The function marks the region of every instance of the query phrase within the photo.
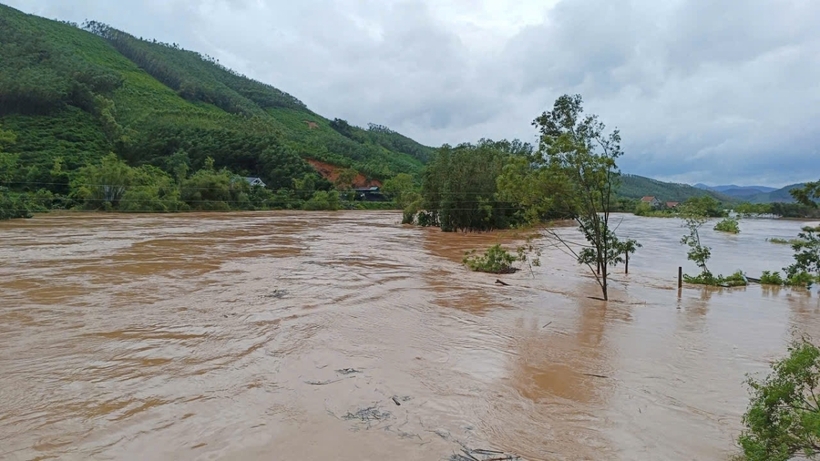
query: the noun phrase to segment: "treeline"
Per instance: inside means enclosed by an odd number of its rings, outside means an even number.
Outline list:
[[[806,203],[793,203],[775,202],[762,204],[742,203],[734,207],[735,212],[746,215],[770,214],[787,218],[820,218],[820,208]]]
[[[465,143],[454,147],[446,145],[438,149],[423,174],[423,182],[419,199],[405,208],[405,222],[438,227],[445,231],[479,231],[506,228],[554,218],[570,218],[574,216],[574,208],[566,201],[552,199],[566,192],[566,184],[556,172],[538,168],[537,153],[532,145],[518,141],[481,139],[477,144]]]
[[[263,186],[253,185],[245,178],[224,168],[217,168],[213,159],[208,156],[199,170],[189,170],[186,152],[180,151],[171,156],[173,174],[151,165],[132,167],[113,153],[103,157],[100,161],[67,173],[58,159],[50,171],[53,183],[48,183],[57,193],[43,187],[29,187],[27,191],[13,190],[8,187],[19,183],[16,172],[20,171],[18,156],[0,152],[0,220],[30,217],[32,213],[60,209],[161,213],[199,210],[210,211],[288,209],[321,210],[337,210],[344,207],[361,208],[367,206],[354,202],[356,196],[347,192],[351,186],[340,183],[332,184],[315,173],[306,173],[300,178],[294,179],[290,187],[272,190]]]

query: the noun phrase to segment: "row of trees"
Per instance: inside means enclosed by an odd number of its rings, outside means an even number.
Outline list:
[[[601,288],[603,299],[608,300],[608,268],[623,262],[624,253],[633,252],[639,245],[634,241],[620,241],[610,223],[610,215],[619,205],[616,195],[620,173],[616,160],[622,155],[619,130],[607,132],[604,124],[594,115],[584,116],[581,95],[564,95],[557,99],[551,111],[543,113],[532,122],[541,135],[538,148],[519,142],[481,140],[475,145],[443,146],[436,154],[424,173],[420,202],[411,205],[410,219],[422,225],[437,225],[444,231],[466,231],[495,229],[521,225],[533,225],[551,218],[570,218],[575,220],[586,241],[580,248],[549,229],[550,234],[575,255],[578,262],[587,265]]]

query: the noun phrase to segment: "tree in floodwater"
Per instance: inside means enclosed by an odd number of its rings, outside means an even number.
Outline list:
[[[615,161],[622,155],[620,134],[618,130],[605,134],[605,125],[594,115],[583,116],[582,97],[578,95],[563,95],[556,100],[552,111],[544,113],[532,122],[540,131],[539,163],[558,177],[562,177],[567,185],[562,194],[552,198],[567,205],[574,211],[575,219],[588,245],[578,252],[564,239],[554,232],[550,233],[576,256],[579,263],[587,265],[591,270],[602,291],[603,299],[608,301],[608,268],[622,261],[622,245],[610,224],[610,213],[616,204],[615,191],[619,183],[620,171]]]
[[[820,399],[816,396],[820,385],[820,349],[805,339],[793,343],[789,348],[789,355],[773,364],[771,373],[762,380],[749,379],[747,383],[751,389],[751,398],[749,406],[743,417],[744,429],[738,440],[743,452],[743,458],[747,461],[787,461],[801,455],[810,459],[820,456]]]
[[[625,269],[625,273],[628,274],[629,270],[629,260],[630,254],[634,254],[642,245],[633,239],[628,239],[620,243],[621,244],[619,249],[621,254],[623,254],[624,258]]]
[[[681,238],[681,244],[690,247],[687,255],[688,259],[694,262],[701,270],[701,275],[708,275],[710,272],[706,265],[711,256],[711,248],[702,244],[699,234],[699,230],[707,221],[707,216],[705,211],[700,207],[690,204],[684,204],[681,210],[681,217],[684,221],[684,226],[689,232]]]
[[[816,228],[808,226],[804,226],[796,239],[791,246],[794,251],[794,255],[795,263],[785,268],[784,269],[787,275],[789,284],[803,286],[811,287],[813,283],[820,282],[820,228]]]
[[[506,228],[515,223],[515,211],[511,203],[506,202],[497,195],[497,180],[505,164],[512,154],[509,150],[518,145],[505,141],[495,141],[483,139],[476,144],[463,143],[455,147],[445,145],[438,149],[424,173],[421,193],[423,200],[423,211],[418,217],[419,224],[438,225],[444,232],[461,231],[482,231]]]
[[[804,285],[809,287],[815,282],[820,282],[820,227],[804,226],[798,235],[798,239],[792,244],[794,255],[795,263],[785,268],[790,285]],[[820,198],[820,181],[812,183],[807,183],[804,188],[793,189],[789,192],[795,199],[807,206],[817,209]]]

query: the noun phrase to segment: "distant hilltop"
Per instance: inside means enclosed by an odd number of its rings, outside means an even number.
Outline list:
[[[708,186],[699,182],[693,187],[703,190],[716,192],[740,201],[755,203],[771,203],[776,202],[793,203],[794,199],[789,193],[792,189],[804,187],[806,183],[800,183],[789,185],[779,189],[765,186],[744,186],[730,185]]]

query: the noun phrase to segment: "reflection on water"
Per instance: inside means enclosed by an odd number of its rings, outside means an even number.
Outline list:
[[[768,361],[783,354],[790,338],[804,334],[820,337],[818,295],[788,288],[676,289],[677,265],[692,271],[678,242],[682,230],[677,220],[620,217],[619,235],[638,239],[645,245],[630,261],[630,274],[613,273],[611,303],[597,301],[598,285],[562,251],[543,240],[542,267],[501,277],[509,286],[496,285],[497,276],[467,272],[459,265],[465,251],[500,243],[514,245],[516,233],[451,234],[399,225],[400,215],[390,212],[300,213],[256,213],[161,215],[58,214],[0,224],[0,459],[445,459],[463,447],[504,449],[530,460],[623,459],[728,459],[747,400],[744,374],[766,371]],[[726,273],[742,268],[752,276],[790,264],[790,248],[765,242],[766,237],[793,237],[802,223],[783,221],[742,221],[740,236],[726,236],[704,230],[704,239],[713,249],[712,271]]]

